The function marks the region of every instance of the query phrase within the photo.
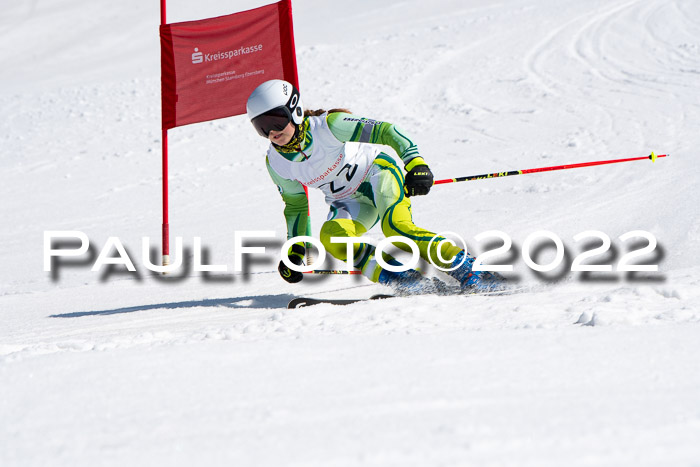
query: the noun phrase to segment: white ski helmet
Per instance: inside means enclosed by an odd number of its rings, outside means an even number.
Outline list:
[[[284,80],[274,79],[260,84],[251,94],[247,102],[247,115],[253,125],[261,136],[267,137],[271,130],[281,131],[291,121],[298,125],[303,122],[304,114],[303,106],[299,91],[290,83]]]

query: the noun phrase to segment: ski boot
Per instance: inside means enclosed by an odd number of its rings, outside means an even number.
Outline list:
[[[504,290],[505,278],[498,274],[486,271],[473,271],[472,269],[475,258],[462,250],[454,259],[451,267],[459,266],[455,269],[445,272],[449,275],[459,281],[462,292],[482,292]]]
[[[420,272],[413,269],[400,272],[394,272],[384,269],[379,274],[378,283],[391,287],[397,295],[410,295],[429,294],[437,292],[437,288],[432,280],[423,276]]]

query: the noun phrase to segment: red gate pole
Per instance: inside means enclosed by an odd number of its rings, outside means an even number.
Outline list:
[[[163,266],[169,265],[169,226],[168,203],[168,131],[164,127],[162,130],[162,179],[163,213],[162,236],[162,262]],[[160,20],[161,26],[167,24],[166,17],[166,0],[160,0]]]

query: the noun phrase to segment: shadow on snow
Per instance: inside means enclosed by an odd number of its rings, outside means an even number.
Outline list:
[[[287,303],[296,296],[287,294],[280,294],[276,295],[250,296],[219,299],[210,299],[143,305],[105,310],[76,312],[50,315],[51,318],[76,318],[88,316],[98,316],[164,309],[182,309],[200,307],[211,307],[215,308],[224,307],[237,309],[258,308],[286,308]]]

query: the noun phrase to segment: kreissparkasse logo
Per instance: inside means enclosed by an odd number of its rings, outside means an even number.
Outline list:
[[[194,53],[191,54],[191,60],[193,64],[199,64],[205,62],[212,62],[222,60],[228,60],[252,53],[263,52],[263,44],[255,44],[257,45],[245,46],[241,46],[236,49],[222,51],[218,51],[213,53],[203,53],[198,47],[194,48]]]
[[[204,61],[204,57],[202,52],[200,52],[198,48],[195,48],[193,53],[191,57],[192,57],[192,63],[194,64],[198,64],[203,62]]]

